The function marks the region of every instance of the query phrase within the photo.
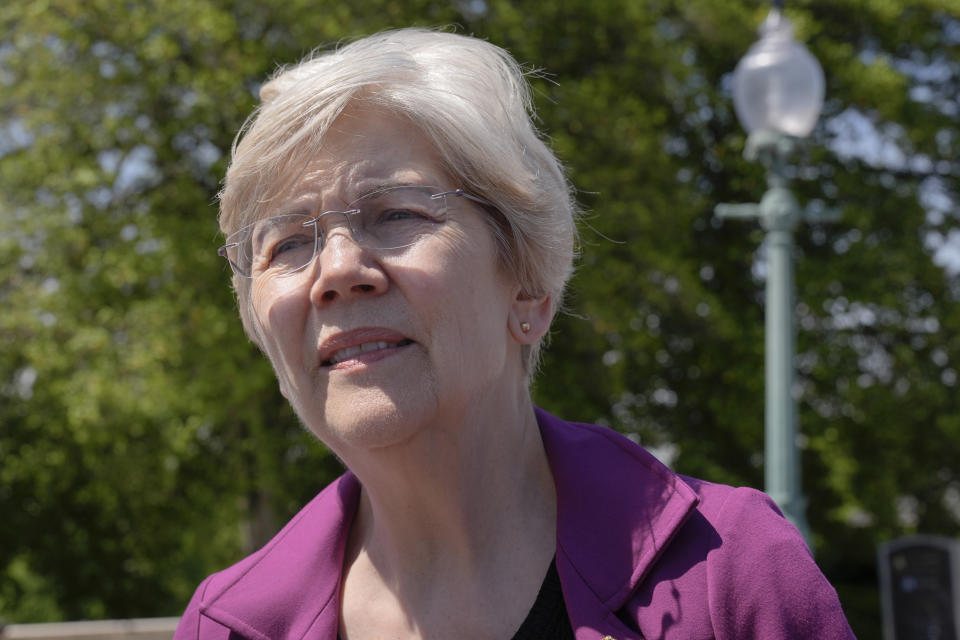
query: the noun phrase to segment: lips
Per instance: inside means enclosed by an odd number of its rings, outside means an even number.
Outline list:
[[[381,328],[365,328],[337,334],[323,341],[320,348],[319,359],[321,367],[333,367],[346,360],[379,358],[381,352],[398,348],[413,344],[414,341],[395,331]],[[372,356],[366,356],[366,354],[377,354]]]

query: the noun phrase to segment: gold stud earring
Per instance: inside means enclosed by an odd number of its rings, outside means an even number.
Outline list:
[[[520,325],[521,330],[523,333],[527,333],[531,330],[531,326],[529,322],[522,322]]]

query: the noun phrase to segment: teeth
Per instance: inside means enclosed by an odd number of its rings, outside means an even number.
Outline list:
[[[389,346],[386,342],[382,342],[366,343],[361,346],[362,352],[367,352],[385,348]]]
[[[365,353],[389,348],[393,348],[410,343],[406,340],[397,344],[393,344],[382,341],[375,341],[349,347],[335,352],[325,364],[333,365],[361,353]]]

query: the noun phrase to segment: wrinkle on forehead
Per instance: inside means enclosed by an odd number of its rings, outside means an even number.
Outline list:
[[[282,198],[268,215],[274,215],[278,213],[335,211],[342,210],[362,196],[387,187],[410,185],[432,186],[442,188],[443,186],[424,172],[400,168],[390,171],[373,171],[357,165],[347,167],[337,167],[330,169],[323,167],[312,167],[292,189],[289,197]]]
[[[381,110],[356,108],[343,112],[325,136],[322,146],[292,180],[287,193],[270,206],[268,215],[276,215],[279,209],[308,207],[312,210],[336,210],[344,207],[359,197],[382,187],[412,184],[449,188],[452,182],[438,151],[424,134],[405,117]],[[392,146],[385,147],[382,140],[388,136]]]

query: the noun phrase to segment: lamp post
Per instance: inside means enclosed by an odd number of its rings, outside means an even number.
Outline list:
[[[748,160],[761,162],[766,167],[768,187],[759,204],[719,204],[714,212],[720,218],[758,218],[766,232],[765,409],[765,490],[797,527],[812,548],[806,516],[797,443],[797,409],[793,393],[795,338],[794,323],[793,232],[800,220],[826,217],[802,209],[789,190],[785,167],[800,138],[808,136],[817,121],[823,103],[824,77],[820,65],[804,46],[793,39],[793,26],[780,12],[780,2],[776,4],[760,28],[761,37],[738,64],[734,72],[734,103],[737,115],[749,135],[744,154]]]

